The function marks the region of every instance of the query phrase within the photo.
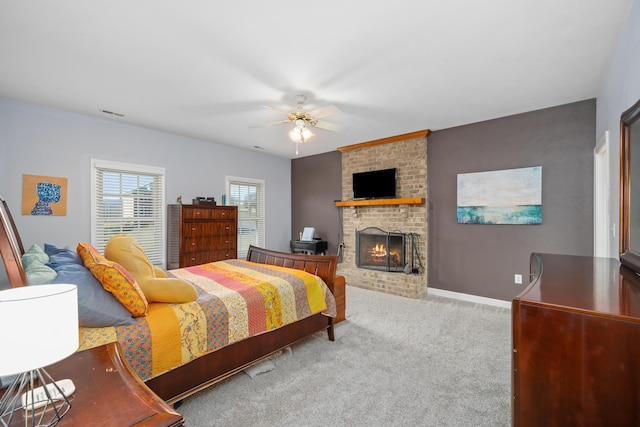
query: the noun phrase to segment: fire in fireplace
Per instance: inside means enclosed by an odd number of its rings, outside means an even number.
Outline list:
[[[404,271],[406,262],[405,247],[405,234],[397,232],[387,232],[375,227],[371,227],[361,230],[356,230],[356,263],[357,267],[361,268],[393,272],[400,272]]]

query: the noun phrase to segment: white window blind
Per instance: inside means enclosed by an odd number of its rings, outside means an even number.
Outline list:
[[[92,227],[91,244],[102,253],[110,237],[116,234],[127,234],[133,236],[141,246],[152,263],[165,268],[165,223],[164,178],[165,172],[163,168],[93,159],[92,164]]]
[[[238,206],[238,259],[245,259],[250,245],[264,247],[265,236],[264,181],[246,178],[232,177],[227,177],[227,186],[228,204]]]

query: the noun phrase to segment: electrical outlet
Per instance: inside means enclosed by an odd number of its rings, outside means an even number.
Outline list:
[[[515,274],[514,278],[515,284],[522,284],[522,275],[520,274]]]

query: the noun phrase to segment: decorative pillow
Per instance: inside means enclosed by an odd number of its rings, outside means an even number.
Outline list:
[[[52,283],[52,281],[56,278],[57,274],[56,271],[41,262],[37,260],[31,260],[25,268],[25,274],[28,285],[40,285]]]
[[[193,285],[184,279],[174,278],[152,278],[144,281],[144,287],[141,283],[141,287],[145,296],[151,302],[179,303],[195,301],[198,295]]]
[[[23,266],[26,270],[31,263],[36,262],[43,264],[47,263],[49,261],[49,257],[38,245],[34,244],[23,254],[21,258]]]
[[[135,279],[149,302],[181,303],[195,301],[198,295],[194,286],[186,280],[175,278],[168,278],[165,272],[151,263],[142,249],[132,236],[121,234],[112,236],[106,244],[104,253],[106,258],[123,266]]]
[[[148,303],[143,293],[133,277],[128,273],[126,269],[114,262],[108,260],[103,256],[93,247],[88,243],[84,242],[80,242],[77,247],[77,251],[83,261],[84,265],[89,269],[95,278],[99,280],[105,290],[111,292],[122,305],[135,317],[147,315]]]
[[[85,266],[74,262],[65,263],[49,264],[56,271],[57,276],[52,283],[67,283],[77,285],[78,291],[78,309],[79,325],[83,327],[89,327],[94,328],[112,326],[130,325],[136,322],[130,312],[110,293],[105,290],[100,283]]]
[[[54,245],[45,243],[44,247],[44,251],[49,257],[49,263],[61,264],[74,263],[83,266],[83,262],[77,252],[71,249],[59,247]]]

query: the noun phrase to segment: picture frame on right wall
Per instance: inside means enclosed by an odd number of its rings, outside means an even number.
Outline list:
[[[542,223],[542,166],[491,171],[457,174],[457,223],[462,224],[498,224],[531,225]]]

